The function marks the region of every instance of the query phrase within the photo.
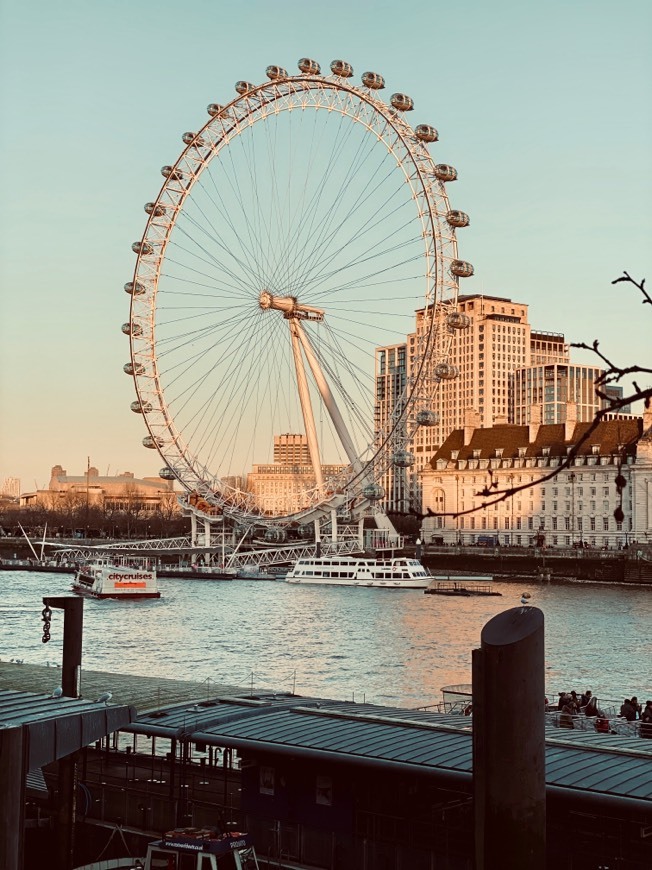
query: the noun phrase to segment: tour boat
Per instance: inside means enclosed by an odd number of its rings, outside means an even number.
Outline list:
[[[310,557],[298,559],[284,580],[289,583],[302,584],[313,584],[412,589],[425,589],[432,582],[432,577],[418,560],[409,558],[396,558],[385,560],[369,559],[350,557],[326,556],[328,557]]]
[[[131,600],[147,598],[160,598],[160,592],[158,588],[156,571],[149,560],[141,557],[102,555],[91,559],[79,566],[72,585],[72,591],[81,594],[100,599],[118,599]]]

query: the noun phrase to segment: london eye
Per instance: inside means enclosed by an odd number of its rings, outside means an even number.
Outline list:
[[[162,167],[163,183],[155,199],[145,205],[146,223],[142,237],[131,246],[137,257],[132,279],[124,286],[130,298],[130,315],[122,330],[129,336],[131,356],[124,369],[135,381],[136,397],[131,410],[142,415],[147,429],[143,446],[158,451],[164,463],[160,476],[177,481],[211,508],[237,520],[260,519],[281,525],[311,517],[318,511],[381,503],[384,493],[380,481],[392,465],[408,469],[415,460],[409,449],[417,429],[434,425],[440,380],[457,374],[447,362],[453,334],[462,324],[457,310],[458,280],[473,274],[471,265],[458,258],[456,230],[469,224],[467,214],[451,208],[446,188],[457,176],[455,168],[434,158],[439,133],[428,123],[408,124],[412,98],[401,92],[382,100],[383,76],[367,71],[356,81],[350,63],[336,59],[325,72],[315,60],[301,58],[296,74],[271,65],[262,84],[237,81],[233,98],[208,105],[208,119],[198,130],[182,134],[183,149],[175,162]],[[377,412],[378,349],[402,345],[407,347],[406,375],[385,416]],[[280,438],[299,434],[302,454],[294,460],[294,487],[278,477],[278,498],[273,497]],[[255,482],[265,478],[267,495],[264,504]]]

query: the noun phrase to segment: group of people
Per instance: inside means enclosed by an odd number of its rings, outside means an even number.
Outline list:
[[[574,690],[570,692],[560,692],[556,709],[561,713],[559,723],[561,727],[573,728],[573,717],[582,713],[587,717],[595,717],[595,727],[596,731],[608,733],[610,730],[609,721],[604,711],[599,708],[597,698],[593,695],[591,690],[587,690],[579,697]],[[625,698],[619,713],[620,717],[628,721],[640,720],[640,737],[652,738],[652,700],[648,700],[643,708],[635,695],[631,698]]]

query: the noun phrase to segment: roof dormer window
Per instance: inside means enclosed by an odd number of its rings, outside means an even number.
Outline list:
[[[472,454],[473,458],[477,459],[480,458],[481,452],[481,450],[476,448],[477,449],[473,449]]]
[[[591,449],[592,455],[599,455],[600,450],[600,446],[595,444],[593,444],[592,446],[591,444]]]
[[[518,456],[520,457],[524,457],[526,454],[527,448],[525,447],[519,447],[518,450]]]

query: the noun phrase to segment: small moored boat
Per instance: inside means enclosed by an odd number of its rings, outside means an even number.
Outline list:
[[[156,571],[150,561],[141,557],[126,557],[104,554],[87,561],[79,566],[72,584],[72,591],[86,596],[102,599],[106,598],[131,600],[147,598],[160,598],[160,592],[158,588]]]

